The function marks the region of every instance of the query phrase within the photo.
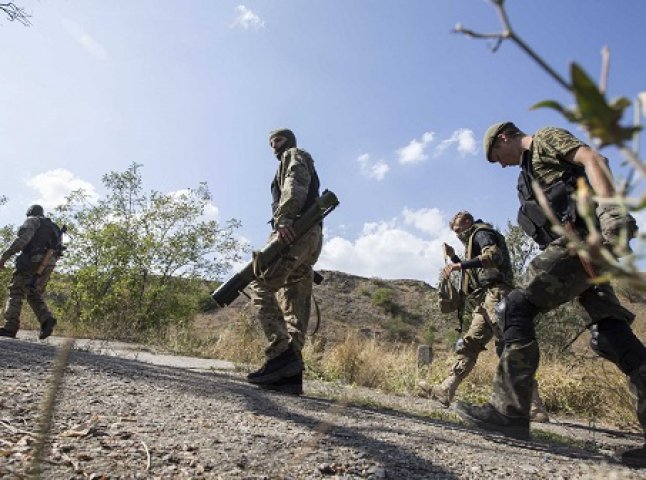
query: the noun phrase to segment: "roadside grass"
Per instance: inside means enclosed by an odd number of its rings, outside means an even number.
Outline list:
[[[449,374],[453,361],[452,353],[439,351],[431,366],[417,367],[417,344],[396,344],[363,337],[358,333],[349,333],[342,342],[328,345],[320,338],[310,336],[303,351],[307,378],[378,389],[386,393],[401,395],[415,395],[420,379],[435,384]],[[625,428],[638,428],[633,402],[625,376],[613,365],[590,352],[586,356],[572,355],[542,359],[537,375],[540,394],[549,413],[554,416],[572,417],[605,423]],[[226,359],[242,365],[242,371],[254,368],[262,363],[265,340],[260,328],[250,314],[244,312],[231,320],[222,331],[208,334],[190,329],[178,330],[167,335],[165,343],[173,351],[205,357]],[[484,404],[489,398],[498,360],[492,347],[482,353],[475,368],[458,389],[455,399]]]

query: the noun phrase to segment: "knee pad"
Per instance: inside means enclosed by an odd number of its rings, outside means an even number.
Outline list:
[[[498,321],[503,332],[503,338],[506,343],[523,342],[535,340],[534,318],[538,312],[538,308],[528,301],[524,293],[519,290],[513,290],[500,302],[496,305],[495,310]]]
[[[590,327],[591,336],[590,345],[593,351],[602,357],[616,364],[624,374],[629,374],[646,362],[646,348],[636,336],[626,321],[620,320],[609,319],[600,321]]]

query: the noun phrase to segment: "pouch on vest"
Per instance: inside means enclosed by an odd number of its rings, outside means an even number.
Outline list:
[[[459,292],[458,291],[449,279],[444,278],[440,281],[438,289],[439,305],[441,313],[449,313],[458,310],[461,301]]]

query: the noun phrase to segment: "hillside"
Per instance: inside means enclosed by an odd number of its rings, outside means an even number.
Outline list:
[[[452,344],[457,337],[457,322],[455,314],[443,314],[438,310],[436,289],[425,282],[418,280],[390,280],[363,277],[336,271],[320,270],[325,279],[320,285],[315,285],[313,294],[319,306],[321,319],[318,335],[328,342],[342,341],[350,330],[385,341],[433,343],[441,350]],[[571,340],[585,327],[584,313],[573,303],[545,318],[539,318],[537,330],[543,344],[554,342],[559,349]],[[248,321],[253,318],[253,308],[246,296],[240,296],[229,308],[211,311],[198,315],[194,328],[217,332],[222,326],[243,320]],[[644,294],[618,284],[615,289],[621,302],[637,315],[633,326],[640,338],[646,338],[646,298]],[[572,346],[577,350],[588,349],[588,336],[585,332]],[[317,326],[316,312],[313,307],[310,322],[310,332]],[[465,328],[468,328],[469,316],[465,315]]]

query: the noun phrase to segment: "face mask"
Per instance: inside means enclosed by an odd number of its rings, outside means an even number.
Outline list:
[[[466,245],[470,236],[470,230],[472,229],[468,229],[458,234],[456,234],[458,238],[462,243]]]

